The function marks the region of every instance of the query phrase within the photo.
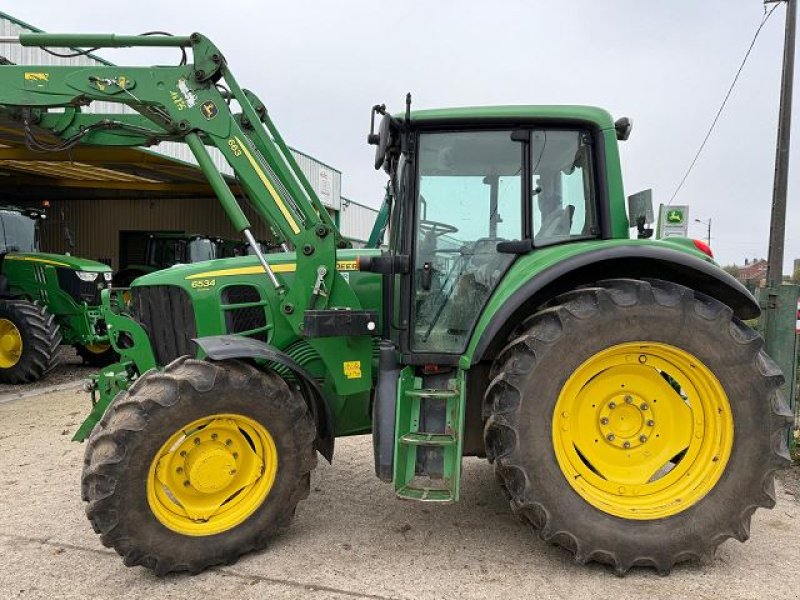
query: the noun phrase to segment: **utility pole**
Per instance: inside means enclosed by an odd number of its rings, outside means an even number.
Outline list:
[[[770,287],[781,285],[783,277],[785,230],[791,127],[793,87],[795,55],[796,13],[798,0],[766,0],[764,4],[771,4],[777,1],[785,2],[787,6],[785,42],[784,50],[779,119],[773,192],[769,243],[767,280]]]
[[[711,238],[712,240],[711,234],[712,220],[710,217],[707,222],[699,219],[695,219],[695,222],[702,224],[707,225],[707,235],[706,240],[709,247],[711,247]]]
[[[765,0],[765,5],[783,1],[787,5],[785,39],[780,104],[768,256],[767,287],[759,290],[759,302],[763,313],[758,327],[764,336],[767,353],[778,363],[786,378],[784,389],[791,408],[795,415],[795,427],[800,426],[800,404],[795,397],[795,376],[797,365],[798,337],[795,331],[796,311],[800,285],[783,283],[783,270],[789,163],[793,82],[795,58],[796,13],[798,0]],[[789,444],[793,446],[793,437],[790,433]]]

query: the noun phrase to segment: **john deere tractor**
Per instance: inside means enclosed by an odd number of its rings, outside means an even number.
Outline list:
[[[240,87],[220,50],[204,36],[21,35],[22,45],[86,47],[165,46],[191,50],[192,58],[174,67],[60,66],[1,66],[0,104],[34,134],[46,130],[61,137],[61,145],[146,145],[165,140],[186,142],[235,227],[251,245],[254,255],[178,266],[134,280],[129,304],[115,290],[102,291],[103,312],[121,361],[97,375],[94,409],[75,437],[87,440],[81,491],[93,529],[131,565],[142,565],[162,574],[230,563],[243,553],[264,548],[291,521],[299,501],[306,497],[318,454],[331,461],[337,436],[372,433],[376,474],[402,500],[446,503],[459,501],[462,456],[486,456],[513,511],[545,540],[564,546],[579,562],[604,561],[620,574],[639,564],[665,573],[682,560],[710,557],[726,538],[747,539],[753,511],[774,505],[773,473],[788,463],[786,440],[790,415],[781,392],[783,376],[763,350],[762,339],[742,322],[760,313],[749,292],[715,264],[707,247],[687,239],[649,240],[646,219],[626,214],[618,145],[631,126],[598,108],[575,106],[509,106],[410,111],[389,115],[381,105],[373,107],[375,162],[388,173],[389,249],[348,249],[256,95]],[[264,255],[254,241],[249,222],[208,152],[211,146],[224,156],[257,213],[297,251]],[[138,114],[86,113],[80,108],[93,101],[123,103]]]
[[[123,253],[128,259],[124,265],[114,276],[114,286],[128,287],[133,280],[140,276],[177,265],[205,261],[217,258],[248,255],[252,252],[247,244],[237,240],[228,240],[215,236],[207,235],[163,232],[149,233],[144,232],[141,240],[129,239]],[[263,253],[280,250],[280,246],[259,241],[259,247]],[[138,261],[129,262],[133,253],[137,254]],[[135,250],[138,245],[138,254]]]
[[[71,256],[40,252],[39,224],[45,217],[43,211],[0,206],[0,382],[16,384],[36,381],[56,364],[60,344],[72,345],[88,364],[95,366],[108,365],[117,359],[110,344],[100,312],[100,290],[110,285],[111,269],[101,263]]]
[[[144,233],[142,243],[128,243],[123,252],[129,259],[114,276],[114,284],[121,287],[127,287],[136,278],[149,273],[176,265],[210,260],[224,255],[225,240],[214,236],[195,234],[173,233]],[[130,261],[135,245],[140,247],[137,260]]]

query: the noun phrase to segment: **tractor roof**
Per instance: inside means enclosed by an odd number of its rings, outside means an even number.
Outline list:
[[[612,116],[604,109],[592,106],[574,105],[507,105],[503,106],[488,106],[419,110],[412,110],[411,115],[412,122],[423,124],[429,122],[477,120],[525,120],[529,119],[534,120],[540,119],[551,120],[575,120],[591,122],[596,124],[601,128],[611,128],[615,125]],[[394,116],[398,118],[404,117],[401,113]]]

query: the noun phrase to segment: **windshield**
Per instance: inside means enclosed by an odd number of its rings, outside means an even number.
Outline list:
[[[201,238],[192,240],[188,244],[188,262],[192,263],[211,260],[217,257],[217,250],[216,245],[212,240]]]
[[[0,240],[0,253],[17,252],[39,252],[39,247],[38,230],[39,226],[38,221],[16,211],[0,210],[0,226],[2,237]]]

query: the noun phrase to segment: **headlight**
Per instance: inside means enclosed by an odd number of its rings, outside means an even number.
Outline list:
[[[104,272],[103,275],[103,277],[106,282],[111,282],[112,278],[112,272]]]
[[[99,274],[100,273],[94,272],[76,271],[76,276],[83,281],[88,282],[92,282],[96,280]]]

